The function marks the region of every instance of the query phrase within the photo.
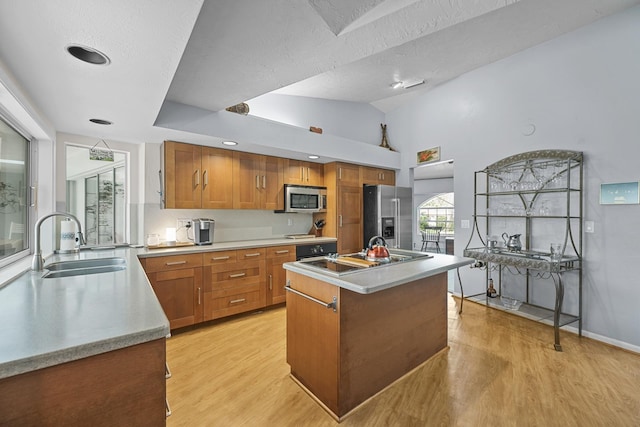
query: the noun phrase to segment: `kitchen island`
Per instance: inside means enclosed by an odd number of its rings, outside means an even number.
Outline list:
[[[338,274],[323,270],[301,261],[283,265],[287,271],[287,361],[291,368],[291,376],[338,421],[366,400],[414,369],[447,346],[447,271],[472,263],[473,259],[437,254],[432,256],[352,271],[347,274]]]

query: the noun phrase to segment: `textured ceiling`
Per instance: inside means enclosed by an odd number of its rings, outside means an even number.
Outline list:
[[[181,132],[153,126],[164,101],[168,100],[216,111],[273,91],[285,94],[368,103],[386,112],[443,82],[631,6],[639,4],[640,0],[312,0],[134,0],[20,0],[0,0],[0,62],[57,131],[130,142],[159,142],[168,138],[181,138]],[[83,64],[67,54],[64,48],[72,42],[103,50],[112,59],[109,67]],[[410,89],[391,89],[391,82],[424,79],[427,83]],[[113,126],[103,127],[88,122],[91,117],[114,121]],[[189,142],[208,141],[211,137],[188,134]]]

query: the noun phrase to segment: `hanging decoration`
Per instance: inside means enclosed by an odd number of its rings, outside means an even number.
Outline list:
[[[102,138],[89,150],[90,160],[97,160],[101,161],[114,162],[114,154],[106,142]],[[107,150],[96,148],[101,142],[104,144]]]
[[[226,107],[226,111],[232,112],[244,115],[248,115],[249,111],[249,105],[245,103],[241,103],[230,107]]]

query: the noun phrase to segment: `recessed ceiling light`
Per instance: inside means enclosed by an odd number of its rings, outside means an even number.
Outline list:
[[[316,155],[309,155],[308,158],[311,159],[317,159],[320,157]]]
[[[111,125],[114,123],[112,122],[107,120],[92,118],[94,119],[89,119],[90,122],[101,125]]]
[[[223,145],[232,146],[238,145],[238,143],[234,141],[223,141],[222,143]]]
[[[106,55],[99,51],[95,49],[89,47],[78,45],[73,44],[65,47],[69,54],[82,61],[88,63],[98,65],[110,65],[110,59]]]

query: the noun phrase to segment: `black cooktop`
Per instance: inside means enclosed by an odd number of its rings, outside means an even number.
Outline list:
[[[345,255],[341,255],[333,254],[328,256],[309,258],[298,261],[308,267],[320,270],[327,273],[338,275],[362,271],[373,268],[378,268],[394,264],[405,262],[410,262],[415,260],[433,258],[433,255],[424,252],[404,251],[400,252],[392,251],[389,258],[385,260],[380,260],[378,265],[370,267],[339,263],[336,261],[338,257],[347,257],[365,260],[366,258],[365,253],[357,253]]]

